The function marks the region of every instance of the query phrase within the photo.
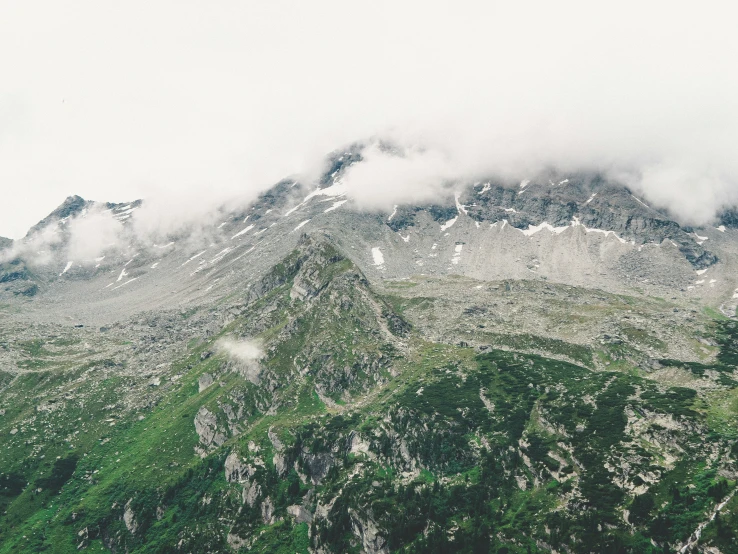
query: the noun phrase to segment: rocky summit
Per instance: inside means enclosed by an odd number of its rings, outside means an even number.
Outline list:
[[[621,184],[598,174],[545,175],[512,184],[493,179],[451,184],[432,203],[399,205],[384,211],[367,211],[357,204],[343,178],[348,168],[363,161],[361,146],[331,154],[326,172],[314,181],[283,180],[249,204],[220,210],[171,232],[143,233],[137,219],[147,202],[99,203],[72,196],[19,240],[0,239],[0,553],[50,552],[183,553],[587,553],[738,552],[738,233],[736,210],[723,212],[713,226],[688,227]]]

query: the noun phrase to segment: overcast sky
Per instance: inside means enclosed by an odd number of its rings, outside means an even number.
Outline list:
[[[565,170],[599,168],[625,175],[655,203],[670,207],[683,218],[707,221],[720,205],[738,200],[738,37],[733,2],[632,1],[606,2],[473,2],[217,1],[43,1],[3,2],[0,13],[0,234],[17,238],[70,194],[106,201],[173,197],[184,208],[238,195],[247,196],[284,176],[311,168],[322,154],[349,141],[386,133],[408,147],[423,146],[402,168],[377,158],[372,170],[354,176],[356,183],[375,185],[373,195],[360,195],[368,205],[387,203],[401,187],[432,187],[434,180],[492,172],[516,177],[550,164]]]

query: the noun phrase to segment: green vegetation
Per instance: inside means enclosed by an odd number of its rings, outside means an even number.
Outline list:
[[[653,554],[675,550],[736,488],[738,390],[732,376],[738,361],[738,325],[728,320],[715,321],[716,360],[706,364],[662,359],[663,366],[682,368],[693,376],[718,375],[717,385],[706,392],[656,383],[628,363],[629,353],[612,343],[593,349],[537,335],[489,333],[486,351],[424,340],[401,315],[433,304],[433,298],[380,297],[371,290],[362,274],[329,243],[308,241],[246,292],[231,322],[213,336],[186,337],[187,350],[167,368],[158,385],[148,387],[134,371],[124,371],[126,356],[86,354],[73,337],[48,336],[3,346],[15,349],[28,372],[0,374],[3,399],[0,427],[0,554],[24,552],[220,552],[307,553],[309,549],[353,553],[369,549],[408,553],[628,552]],[[705,528],[704,538],[725,552],[735,552],[738,500],[734,497]],[[257,369],[228,357],[215,343],[224,336],[259,340],[265,354]],[[630,340],[659,347],[656,337],[635,324],[622,333]],[[175,316],[195,320],[201,315],[190,309]]]

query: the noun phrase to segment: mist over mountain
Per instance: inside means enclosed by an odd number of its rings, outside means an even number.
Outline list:
[[[294,2],[75,2],[8,5],[0,19],[0,235],[0,285],[0,553],[534,554],[738,553],[738,85],[736,20],[726,3],[457,2]]]
[[[51,550],[267,552],[408,552],[593,551],[658,552],[705,546],[730,551],[736,512],[735,398],[738,230],[729,210],[706,225],[691,226],[607,172],[560,172],[549,168],[519,182],[500,176],[457,179],[428,153],[386,141],[351,144],[326,156],[318,173],[284,178],[260,194],[180,212],[181,200],[108,203],[69,197],[20,239],[3,243],[0,271],[3,341],[0,353],[0,432],[8,438],[2,451],[0,553]],[[36,515],[54,505],[57,509],[42,526]],[[388,187],[398,177],[409,186]]]
[[[722,206],[735,205],[738,175],[733,146],[738,140],[738,81],[733,66],[738,44],[723,2],[710,2],[710,7],[697,11],[685,4],[624,2],[602,9],[574,0],[553,5],[467,2],[461,7],[445,2],[392,4],[380,1],[372,10],[351,9],[331,0],[313,8],[276,3],[256,8],[229,1],[219,10],[162,3],[141,18],[139,1],[111,10],[94,2],[78,1],[79,9],[14,7],[0,23],[0,59],[6,75],[0,94],[0,177],[13,198],[1,206],[0,233],[17,239],[68,195],[122,202],[141,197],[176,207],[158,214],[200,212],[200,206],[214,207],[234,197],[251,197],[289,174],[315,175],[326,152],[365,137],[383,137],[409,153],[402,164],[377,152],[354,178],[372,180],[377,196],[365,193],[367,205],[384,202],[393,190],[406,198],[443,181],[497,175],[519,182],[550,168],[562,173],[593,171],[611,173],[687,223],[706,224]],[[11,53],[24,52],[22,64]]]

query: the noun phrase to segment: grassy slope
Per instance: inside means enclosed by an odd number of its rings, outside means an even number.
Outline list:
[[[595,550],[656,552],[649,539],[669,545],[686,539],[712,505],[736,485],[717,473],[732,456],[732,427],[723,424],[735,408],[735,395],[729,390],[720,410],[688,389],[662,387],[627,372],[593,372],[585,367],[529,354],[494,350],[479,356],[470,349],[425,342],[418,336],[408,337],[403,355],[382,333],[374,308],[357,292],[353,266],[340,260],[326,265],[318,281],[328,286],[310,309],[288,298],[296,268],[282,267],[274,285],[222,333],[253,331],[259,318],[258,335],[270,346],[264,366],[279,386],[268,393],[225,367],[221,356],[205,356],[218,336],[192,345],[188,355],[173,364],[171,374],[180,376],[147,411],[112,419],[107,408],[125,397],[127,383],[110,372],[103,378],[78,381],[85,367],[41,368],[15,381],[11,393],[34,401],[14,408],[0,420],[0,432],[6,438],[19,421],[33,421],[4,443],[0,456],[0,553],[101,551],[111,543],[135,552],[169,552],[180,542],[186,551],[227,551],[226,537],[229,533],[251,541],[251,552],[306,552],[311,541],[337,552],[359,552],[360,544],[352,531],[357,521],[375,521],[392,551],[435,552],[540,551],[549,546],[580,552]],[[202,459],[194,453],[199,441],[192,420],[203,405],[223,419],[222,404],[238,402],[244,409],[240,433]],[[257,505],[243,504],[240,484],[226,482],[222,463],[232,450],[257,469],[251,480],[262,488]],[[707,527],[706,536],[731,553],[730,532],[738,510],[735,500],[726,507],[723,518]],[[294,524],[286,509],[298,503],[315,512],[318,502],[331,507],[328,518],[314,521],[309,539],[307,524]],[[735,328],[724,323],[717,369],[727,373],[734,367]],[[39,399],[63,397],[65,390],[87,399],[83,406],[71,400],[49,413],[35,409]],[[282,439],[288,471],[278,477],[269,429]],[[316,486],[311,481],[310,456],[326,456],[332,467]],[[268,496],[274,505],[276,523],[265,525],[260,504]],[[642,493],[635,494],[614,483],[615,469],[627,466],[626,482]],[[199,394],[197,380],[204,373],[217,375],[217,383]],[[42,343],[28,345],[30,359],[50,360]],[[122,519],[127,503],[135,517],[137,531],[131,535]],[[347,449],[354,434],[369,444],[369,454]],[[40,433],[53,435],[40,452],[32,439]],[[371,369],[363,360],[380,358],[388,362]],[[319,386],[333,402],[327,407],[315,390]],[[714,457],[704,452],[705,439],[717,449]],[[625,524],[624,509],[638,516]],[[319,357],[328,345],[329,359]]]

